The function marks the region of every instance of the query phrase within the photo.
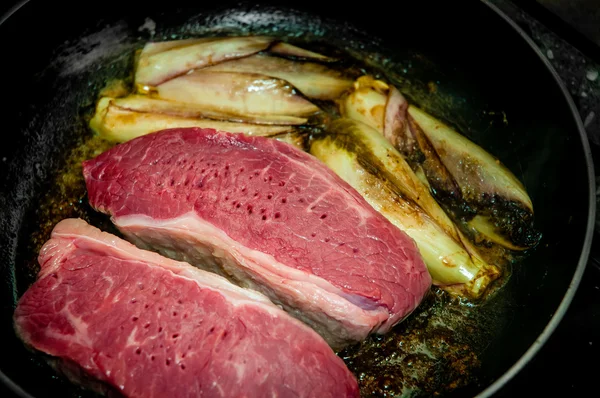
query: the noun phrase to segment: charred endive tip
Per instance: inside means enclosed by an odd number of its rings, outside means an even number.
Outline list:
[[[407,112],[414,124],[416,131],[424,135],[445,168],[455,181],[466,204],[475,211],[476,215],[465,220],[468,228],[472,230],[475,239],[481,239],[498,244],[512,250],[523,250],[536,246],[541,236],[533,226],[534,214],[532,201],[521,181],[495,157],[450,127],[417,107],[409,106]],[[436,178],[437,174],[431,173],[430,179]]]

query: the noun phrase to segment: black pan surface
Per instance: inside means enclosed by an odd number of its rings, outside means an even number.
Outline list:
[[[325,8],[318,2],[263,2],[259,5],[222,1],[209,4],[174,0],[161,4],[107,1],[93,5],[80,2],[27,2],[0,24],[1,72],[4,91],[1,129],[4,142],[0,147],[0,334],[3,345],[0,361],[0,379],[21,396],[78,396],[84,393],[59,377],[34,354],[27,351],[13,333],[11,319],[15,303],[35,277],[31,238],[40,234],[39,205],[56,180],[56,173],[65,163],[65,156],[86,131],[82,116],[92,104],[97,91],[109,77],[118,76],[131,65],[131,52],[148,40],[216,33],[260,33],[269,31],[276,35],[306,35],[371,56],[371,62],[384,66],[410,100],[453,125],[502,160],[523,181],[533,200],[537,225],[544,235],[541,244],[516,266],[504,294],[500,295],[502,316],[480,356],[481,367],[477,380],[454,394],[462,396],[501,394],[498,390],[535,354],[560,321],[577,287],[588,256],[595,209],[592,163],[581,124],[570,98],[550,66],[521,32],[488,3],[422,2],[403,3],[401,13],[391,12],[387,2],[350,7]],[[438,87],[437,93],[431,95],[426,84],[433,81]],[[148,20],[156,23],[155,33],[149,28]]]

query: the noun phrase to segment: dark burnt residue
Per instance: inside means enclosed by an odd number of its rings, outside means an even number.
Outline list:
[[[438,396],[468,385],[476,380],[476,371],[480,365],[479,354],[487,345],[494,329],[498,326],[501,315],[496,306],[472,306],[466,304],[437,288],[433,289],[415,313],[384,336],[374,336],[360,344],[348,348],[339,354],[359,380],[362,396],[390,397],[403,396],[407,397]]]

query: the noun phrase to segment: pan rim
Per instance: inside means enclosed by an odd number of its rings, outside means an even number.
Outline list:
[[[479,398],[485,398],[490,397],[496,393],[519,373],[536,355],[554,332],[562,320],[571,303],[578,288],[587,265],[592,242],[596,209],[595,192],[596,188],[593,162],[590,145],[579,113],[571,96],[562,80],[555,69],[532,39],[509,17],[490,0],[479,0],[508,24],[529,46],[537,55],[551,74],[566,100],[578,130],[587,169],[589,196],[588,217],[584,241],[578,263],[568,288],[559,305],[548,323],[535,341],[516,362],[497,379],[475,396]],[[36,398],[25,391],[0,370],[0,382],[19,397],[24,398]],[[0,16],[0,26],[26,4],[31,0],[21,0],[4,14]]]
[[[578,263],[568,288],[558,307],[542,332],[534,342],[516,362],[497,379],[477,395],[476,398],[484,398],[491,397],[518,374],[535,356],[545,344],[561,322],[572,301],[580,283],[588,262],[593,237],[596,208],[596,201],[595,194],[596,188],[592,155],[586,132],[580,115],[571,96],[562,80],[555,69],[536,44],[516,23],[494,4],[489,0],[480,0],[513,28],[537,55],[551,74],[566,100],[578,130],[587,168],[589,196],[588,217],[584,241]]]

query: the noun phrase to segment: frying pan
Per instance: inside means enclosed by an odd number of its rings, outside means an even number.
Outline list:
[[[554,71],[524,33],[489,2],[401,2],[399,12],[391,12],[399,5],[385,2],[328,8],[321,2],[306,1],[243,3],[222,0],[210,3],[173,0],[160,4],[106,0],[92,4],[85,2],[23,2],[0,20],[0,74],[3,88],[0,157],[0,335],[3,346],[0,358],[0,381],[19,397],[76,396],[86,394],[61,378],[33,353],[26,350],[13,332],[11,319],[16,301],[35,278],[33,239],[43,227],[38,209],[45,195],[55,184],[57,172],[65,163],[65,155],[87,132],[82,115],[92,106],[95,94],[108,78],[121,76],[131,65],[131,53],[146,41],[205,34],[270,32],[275,35],[302,35],[361,52],[374,64],[383,65],[410,100],[451,124],[502,160],[524,183],[533,200],[537,225],[543,235],[540,245],[514,266],[509,282],[494,300],[501,300],[501,322],[489,326],[494,329],[480,355],[481,367],[474,382],[450,394],[460,396],[503,394],[503,387],[534,356],[561,320],[577,288],[588,257],[595,209],[592,161],[580,119],[567,92]],[[83,196],[81,203],[69,204],[72,217],[85,205]],[[438,89],[434,95],[426,87],[434,81]]]

